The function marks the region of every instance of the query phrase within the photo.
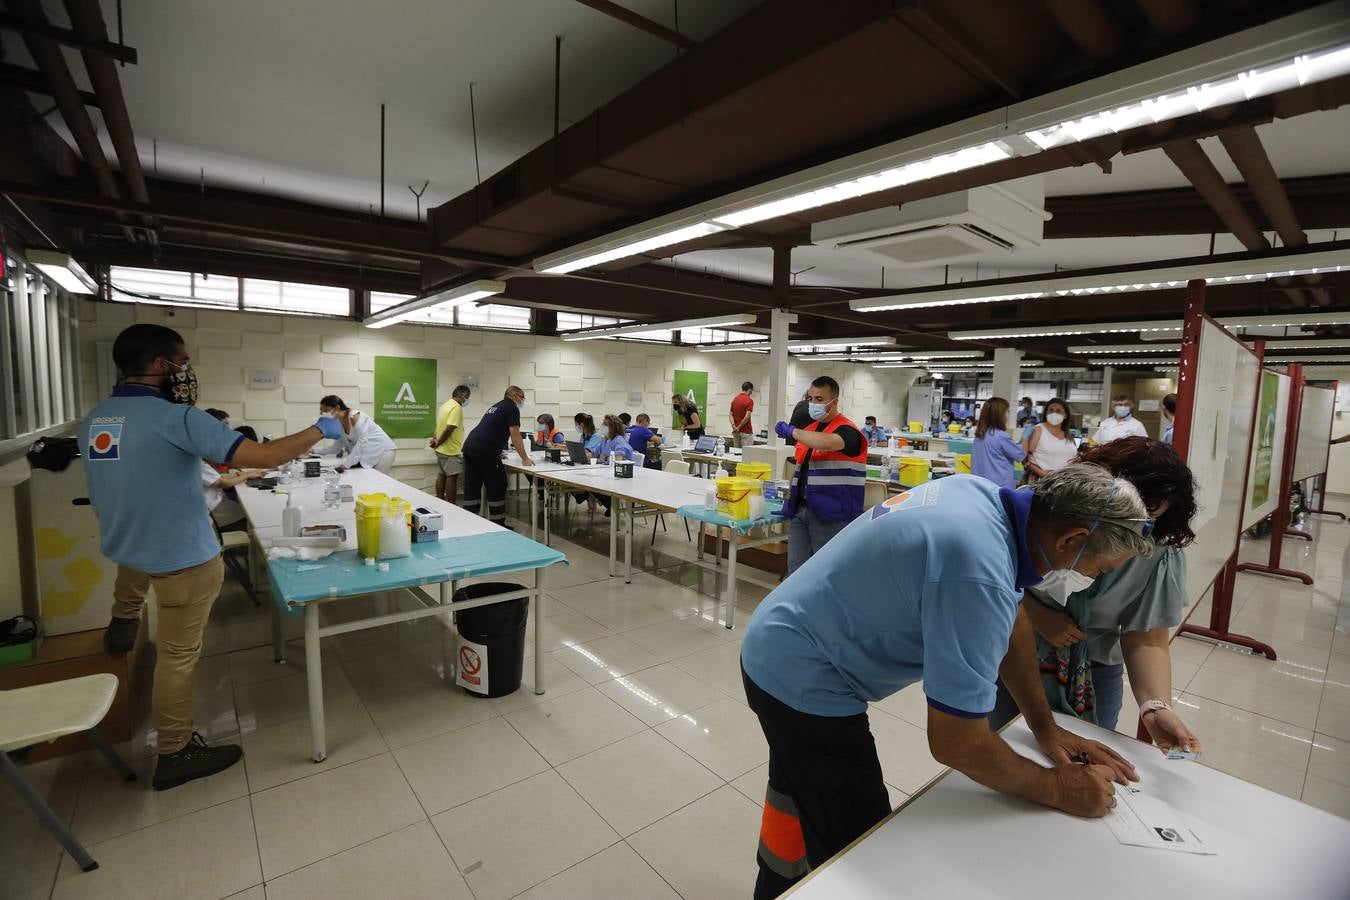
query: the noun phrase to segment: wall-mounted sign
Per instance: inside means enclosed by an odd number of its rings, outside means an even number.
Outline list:
[[[431,436],[435,426],[437,371],[436,359],[375,356],[374,385],[376,400],[373,411],[374,419],[391,438],[414,438]]]
[[[628,404],[634,406],[639,406],[642,404],[644,396],[642,391],[629,391],[627,399]]]
[[[246,381],[248,388],[256,390],[265,390],[278,389],[282,386],[281,371],[272,369],[248,369],[246,373]]]

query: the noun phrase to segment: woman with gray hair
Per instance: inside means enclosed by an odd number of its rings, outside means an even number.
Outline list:
[[[758,898],[775,897],[890,813],[888,797],[867,717],[868,705],[921,680],[928,700],[928,741],[933,758],[996,790],[1078,815],[1100,817],[1115,803],[1112,783],[1136,779],[1133,765],[1103,744],[1080,737],[1056,725],[1041,685],[1032,626],[1020,606],[1023,590],[1035,586],[1048,595],[1068,595],[1151,548],[1150,521],[1135,486],[1096,465],[1069,465],[1023,490],[1004,489],[976,476],[955,476],[923,484],[866,511],[763,600],[746,626],[741,658],[747,700],[759,719],[770,749],[768,788],[759,846]],[[987,723],[1000,677],[1020,707],[1040,747],[1054,764],[1045,768],[1013,752]]]

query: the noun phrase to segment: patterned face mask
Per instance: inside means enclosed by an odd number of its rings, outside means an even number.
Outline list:
[[[161,389],[162,396],[169,402],[178,404],[195,405],[198,398],[198,383],[196,375],[189,362],[181,366],[169,361],[170,365],[177,367],[176,371],[167,376],[167,381]]]

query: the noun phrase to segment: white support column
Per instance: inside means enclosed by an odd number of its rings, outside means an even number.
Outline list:
[[[1015,416],[1021,397],[1019,391],[1021,362],[1024,355],[1022,351],[1011,348],[997,348],[994,355],[993,384],[993,396],[1005,398],[1009,404],[1009,420],[1007,426],[1010,430],[1015,421]]]
[[[778,421],[786,419],[784,412],[787,386],[789,325],[796,323],[797,316],[783,309],[776,308],[771,311],[771,340],[768,390],[762,395],[765,407],[762,421],[766,422],[769,430],[769,441],[771,446],[781,446],[784,442],[774,434],[773,427]]]
[[[1102,379],[1102,390],[1101,417],[1103,422],[1112,416],[1112,395],[1114,391],[1113,384],[1113,367],[1108,366],[1103,369]]]

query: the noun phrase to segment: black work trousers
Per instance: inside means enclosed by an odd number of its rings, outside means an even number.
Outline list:
[[[505,525],[507,478],[505,469],[499,456],[477,457],[464,454],[465,470],[463,508],[474,514],[481,514],[481,495],[486,487],[488,517],[494,524]]]
[[[748,703],[759,719],[769,747],[768,783],[758,851],[759,871],[754,896],[758,900],[778,897],[815,867],[821,865],[890,813],[889,798],[866,713],[842,717],[816,716],[796,710],[763,691],[743,670],[743,680]]]

